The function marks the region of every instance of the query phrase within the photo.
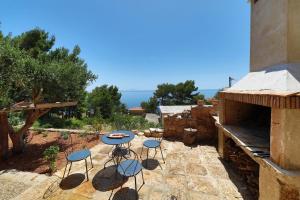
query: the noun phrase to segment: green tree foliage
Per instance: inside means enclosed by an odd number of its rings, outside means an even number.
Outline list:
[[[34,29],[17,36],[6,35],[0,34],[0,108],[9,107],[17,102],[26,101],[35,103],[71,101],[81,101],[84,99],[85,89],[90,82],[96,79],[95,75],[87,69],[87,64],[79,56],[81,49],[77,46],[71,51],[63,47],[54,49],[55,37],[48,34],[50,33],[38,28]],[[7,117],[5,113],[1,113],[2,117],[1,126],[5,128],[5,134],[2,130],[2,136],[9,134],[13,144],[13,152],[21,153],[24,146],[23,138],[27,131],[38,118],[49,111],[47,108],[46,110],[33,110],[27,111],[24,115],[26,119],[24,126],[16,131],[13,130],[10,124],[4,119]],[[7,154],[7,145],[2,150],[2,155]]]
[[[176,84],[163,83],[163,84],[158,85],[153,97],[152,97],[146,102],[142,102],[141,105],[147,112],[155,112],[158,105],[185,105],[194,104],[199,100],[205,100],[204,95],[203,95],[196,91],[198,91],[198,87],[195,86],[195,82],[192,80],[187,80],[187,81]]]
[[[156,97],[154,96],[155,97],[151,97],[147,102],[143,102],[141,103],[141,107],[148,113],[155,113],[157,109],[157,107],[159,104],[159,103]]]
[[[176,85],[167,83],[163,83],[163,84],[158,85],[156,91],[154,93],[154,97],[158,99],[161,105],[167,105],[172,104],[173,96],[176,90]]]
[[[0,83],[1,105],[4,106],[23,100],[32,101],[36,103],[43,102],[51,102],[77,100],[81,99],[87,85],[92,81],[96,79],[95,75],[87,69],[87,64],[79,57],[80,49],[77,45],[71,52],[65,48],[57,48],[52,50],[55,40],[54,36],[49,36],[49,33],[37,28],[15,37],[5,36],[0,42]]]
[[[88,96],[88,104],[90,109],[94,110],[94,114],[102,116],[105,119],[110,118],[113,113],[118,112],[122,112],[125,110],[125,106],[121,103],[120,98],[121,100],[121,94],[116,86],[113,86],[103,85],[99,87],[96,87]]]
[[[195,81],[191,80],[188,80],[183,83],[177,83],[179,84],[175,85],[175,89],[172,95],[173,97],[172,101],[177,105],[186,105],[193,104],[195,103],[195,99],[198,95],[199,97],[198,87],[195,86]]]

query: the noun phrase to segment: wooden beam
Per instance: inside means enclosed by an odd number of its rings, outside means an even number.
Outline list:
[[[29,110],[41,110],[55,108],[67,107],[76,106],[77,104],[77,102],[57,102],[53,103],[42,103],[34,105],[35,104],[29,103],[26,105],[20,105],[16,104],[13,106],[9,108],[5,108],[1,110],[0,109],[0,113],[6,112],[4,113],[15,112]]]
[[[77,104],[77,102],[58,102],[54,103],[48,103],[36,104],[35,109],[47,109],[54,108],[67,107],[76,106]]]

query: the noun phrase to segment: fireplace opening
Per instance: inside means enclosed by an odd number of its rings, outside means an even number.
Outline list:
[[[270,138],[271,116],[271,108],[269,107],[252,104],[238,102],[236,101],[226,100],[225,117],[226,121],[224,122],[230,131],[237,134],[236,136],[242,140],[245,143],[249,145],[256,145],[260,147],[270,148]]]
[[[257,137],[260,137],[268,139],[270,136],[271,115],[271,109],[272,108],[263,106],[251,104],[244,105],[248,107],[249,107],[249,111],[243,116],[245,116],[243,120],[242,118],[239,125],[243,127],[252,130],[252,129],[256,129],[262,133],[262,135],[257,135]]]

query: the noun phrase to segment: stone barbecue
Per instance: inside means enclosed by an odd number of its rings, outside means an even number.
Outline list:
[[[300,82],[300,0],[256,0],[251,2],[251,41],[250,72],[232,87],[220,92],[220,101],[219,120],[216,124],[218,128],[218,152],[223,159],[229,161],[237,167],[247,179],[249,190],[253,191],[255,197],[261,199],[300,199]]]

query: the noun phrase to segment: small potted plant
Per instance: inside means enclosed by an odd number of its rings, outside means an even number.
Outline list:
[[[44,158],[49,162],[49,166],[50,172],[52,175],[56,170],[56,162],[57,156],[59,152],[59,146],[55,145],[53,145],[51,146],[44,151],[43,154]]]

